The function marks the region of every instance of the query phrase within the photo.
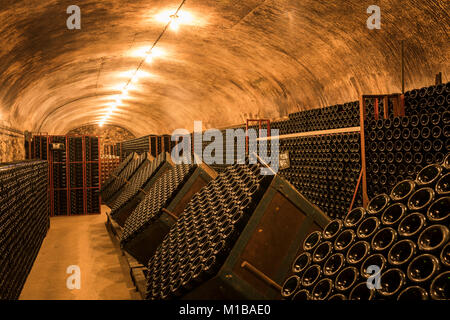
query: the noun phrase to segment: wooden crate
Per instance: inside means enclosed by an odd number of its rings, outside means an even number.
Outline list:
[[[309,233],[316,230],[322,230],[330,220],[320,209],[311,203],[303,196],[288,182],[279,176],[275,176],[254,211],[249,221],[231,251],[224,264],[215,276],[184,296],[183,299],[276,299],[280,297],[281,284],[289,273],[292,262],[298,254],[302,252],[302,243]]]

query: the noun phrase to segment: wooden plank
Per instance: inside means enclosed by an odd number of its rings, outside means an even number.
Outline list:
[[[360,99],[360,135],[361,143],[360,141],[361,149],[361,155],[362,177],[362,184],[363,196],[362,194],[363,200],[363,206],[366,207],[368,203],[367,188],[367,180],[366,163],[365,140],[364,124],[366,117],[365,98],[368,96],[363,95]]]
[[[399,99],[395,98],[392,100],[393,104],[393,109],[394,115],[395,117],[400,116],[399,105]]]
[[[125,251],[119,248],[120,239],[117,234],[117,230],[113,224],[114,223],[107,211],[107,220],[105,223],[108,231],[113,237],[113,242],[121,252],[129,271],[130,278],[136,290],[139,294],[142,299],[145,299],[147,282],[145,273],[148,269],[143,265],[141,264],[129,254]]]
[[[359,187],[359,186],[361,182],[363,172],[361,169],[360,173],[354,192],[353,196],[348,212],[350,212],[353,208],[354,204],[357,194]]]
[[[389,105],[389,100],[388,96],[385,96],[383,100],[383,105],[384,111],[383,109],[384,114],[383,115],[384,119],[388,119],[389,107],[388,109]]]
[[[379,99],[377,98],[375,99],[374,110],[374,116],[375,120],[378,120],[379,118]]]
[[[399,98],[399,104],[398,109],[400,117],[401,116],[405,116],[405,101],[404,94],[401,94]]]
[[[325,135],[330,134],[347,133],[354,132],[358,132],[360,131],[360,127],[349,127],[347,128],[340,128],[327,130],[323,130],[306,132],[302,132],[290,134],[274,136],[270,137],[258,138],[255,140],[259,141],[266,140],[270,140],[276,138],[280,139],[278,140],[284,139],[309,136]]]
[[[134,284],[136,289],[139,293],[141,297],[144,300],[146,298],[147,282],[144,271],[147,268],[143,267],[134,267],[130,268],[130,273],[133,283]]]
[[[365,99],[366,98],[371,99],[378,98],[382,98],[387,96],[388,97],[394,97],[400,94],[401,93],[394,93],[392,94],[377,94],[363,95]]]

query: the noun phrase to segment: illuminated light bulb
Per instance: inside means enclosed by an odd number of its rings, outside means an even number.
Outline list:
[[[166,53],[164,49],[156,47],[154,47],[151,51],[152,58],[153,57],[160,57],[166,55]]]
[[[178,20],[179,16],[175,14],[170,16],[171,21],[170,24],[170,28],[175,31],[177,31],[179,28],[179,22]]]
[[[147,63],[151,63],[153,59],[153,54],[152,52],[148,52],[147,54],[146,52],[145,62]]]

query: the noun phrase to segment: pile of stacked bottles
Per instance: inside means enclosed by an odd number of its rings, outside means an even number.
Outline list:
[[[48,177],[48,166],[47,161],[29,161],[0,165],[0,206],[1,210],[0,221],[0,299],[18,299],[26,279],[29,273],[49,227]]]
[[[359,207],[349,212],[343,220],[337,219],[330,222],[322,232],[316,231],[310,234],[303,243],[303,251],[292,264],[293,275],[286,280],[281,291],[282,296],[286,299],[301,300],[334,300],[411,299],[415,300],[430,299],[450,299],[450,247],[449,243],[450,235],[449,227],[450,217],[450,153],[441,164],[432,164],[423,168],[417,175],[415,180],[403,180],[391,189],[390,195],[382,193],[371,199],[366,209]]]

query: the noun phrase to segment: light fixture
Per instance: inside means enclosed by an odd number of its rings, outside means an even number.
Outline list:
[[[175,31],[178,31],[179,27],[179,16],[176,14],[174,14],[170,16],[170,28]]]
[[[150,52],[146,53],[145,62],[147,63],[151,63],[153,59],[153,54],[151,50]]]
[[[117,106],[122,104],[122,101],[128,94],[129,87],[133,85],[131,84],[139,81],[139,73],[145,73],[139,70],[145,62],[149,63],[152,62],[154,55],[158,56],[162,53],[155,47],[159,40],[161,39],[165,32],[169,27],[173,30],[178,30],[180,22],[180,18],[178,14],[180,10],[184,4],[186,0],[182,0],[182,1],[178,8],[174,14],[170,15],[170,19],[167,23],[165,27],[157,39],[156,39],[151,47],[146,49],[145,55],[131,77],[121,91],[121,95],[118,95],[115,99],[115,103],[113,103],[107,114],[103,117],[101,119],[98,126],[102,127],[112,114],[116,110]]]
[[[133,83],[137,83],[139,79],[137,73],[138,72],[136,72],[131,79],[132,84]]]

